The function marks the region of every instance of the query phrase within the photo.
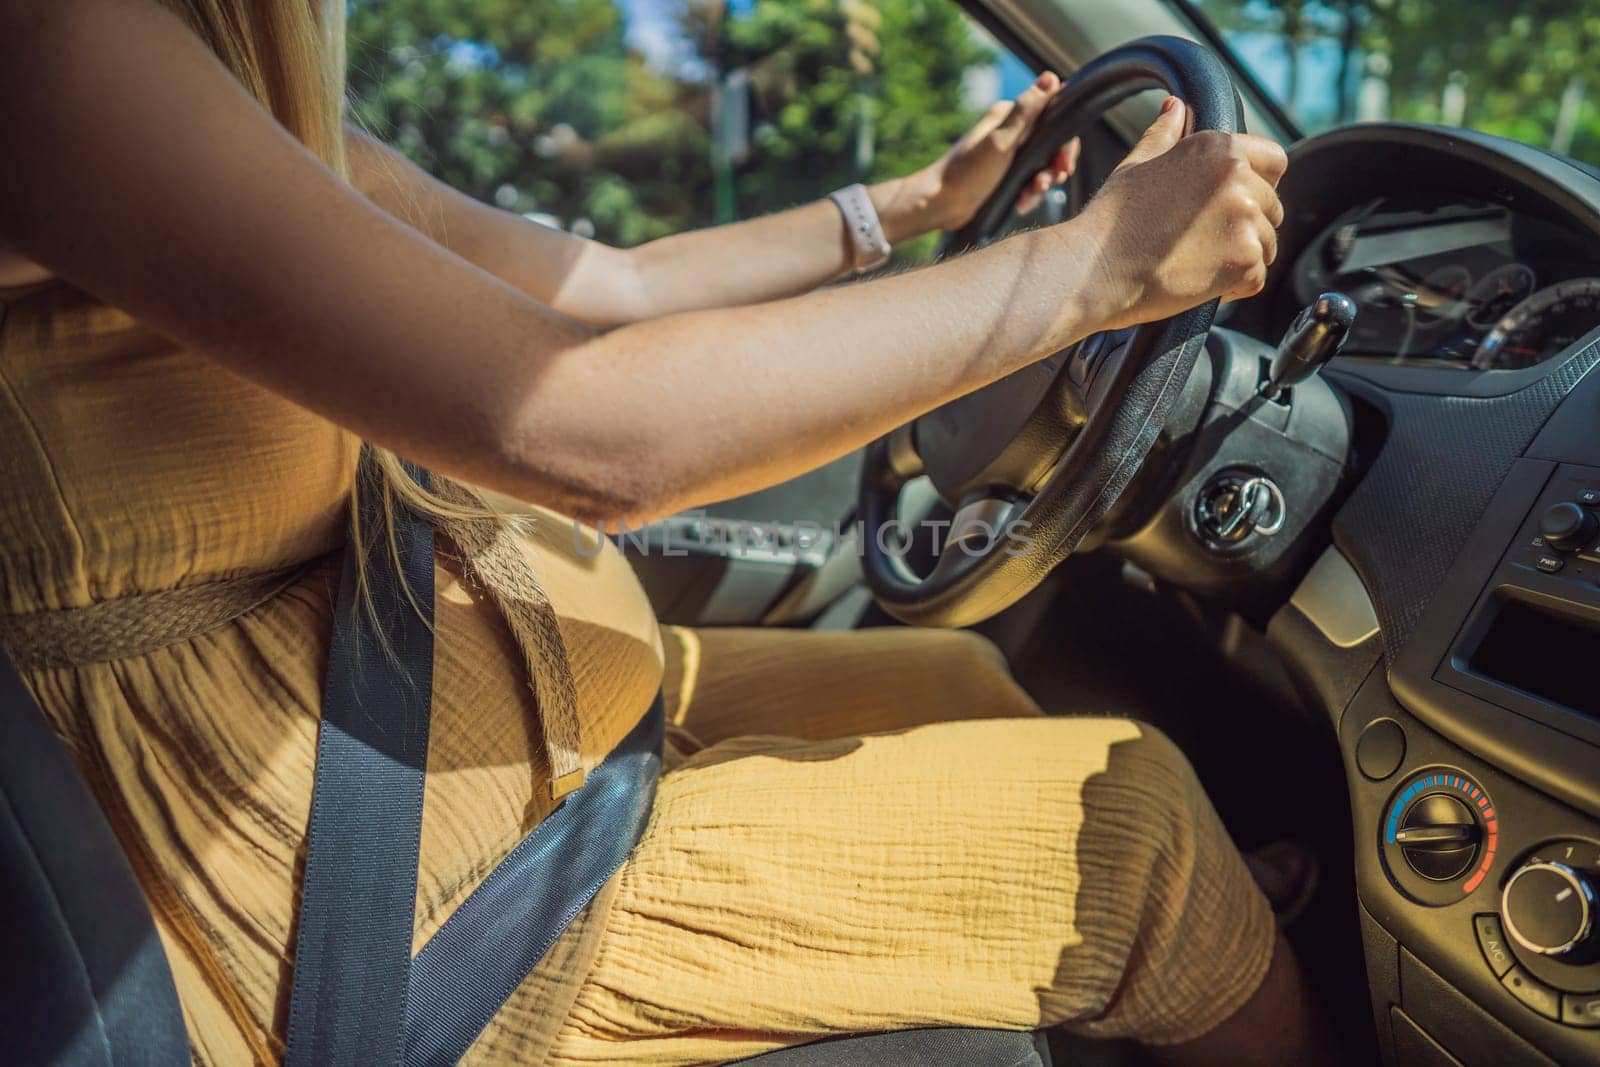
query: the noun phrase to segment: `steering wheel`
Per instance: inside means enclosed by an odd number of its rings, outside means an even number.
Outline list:
[[[868,446],[858,491],[865,579],[880,605],[895,618],[919,625],[964,626],[983,620],[1013,603],[1039,584],[1110,510],[1141,466],[1181,394],[1212,324],[1216,300],[1167,319],[1112,333],[1100,333],[920,417]],[[1049,104],[996,189],[969,223],[951,235],[946,251],[957,252],[983,245],[1002,228],[1024,184],[1047,165],[1058,147],[1120,101],[1142,90],[1163,88],[1189,106],[1194,129],[1235,133],[1243,129],[1242,104],[1222,62],[1205,48],[1182,38],[1152,35],[1110,51],[1075,72]],[[926,577],[918,577],[906,563],[906,548],[916,533],[897,517],[900,489],[919,474],[927,474],[942,499],[956,508],[936,563]]]

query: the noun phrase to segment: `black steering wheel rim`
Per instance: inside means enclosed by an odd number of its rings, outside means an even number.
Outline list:
[[[990,517],[984,532],[1022,521],[1021,537],[992,536],[974,553],[954,529],[931,574],[918,578],[883,532],[899,526],[897,503],[900,489],[915,472],[915,436],[932,437],[945,429],[959,437],[961,408],[981,417],[984,396],[1037,388],[1041,403],[1066,371],[1067,353],[1060,353],[925,416],[868,446],[858,496],[858,514],[863,523],[862,554],[865,579],[881,607],[900,620],[918,625],[965,626],[986,619],[1024,596],[1076,548],[1132,481],[1180,397],[1214,319],[1215,301],[1130,331],[1095,387],[1104,404],[1055,446],[1047,471],[1027,473],[1019,481],[1037,477],[1036,492],[1014,515],[1003,511],[1002,501],[977,500],[972,506]],[[1137,40],[1101,55],[1072,75],[1046,108],[1003,179],[969,223],[951,235],[946,250],[959,252],[981,245],[1006,221],[1024,184],[1047,165],[1058,147],[1125,98],[1149,89],[1162,89],[1186,102],[1196,131],[1242,132],[1242,103],[1221,60],[1202,46],[1180,37],[1154,36]],[[1039,419],[1031,418],[1016,437],[1039,433]]]

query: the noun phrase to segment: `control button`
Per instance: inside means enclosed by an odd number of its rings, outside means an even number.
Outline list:
[[[1600,1028],[1600,993],[1573,994],[1569,992],[1562,997],[1561,1014],[1561,1022],[1575,1026],[1590,1028]]]
[[[1538,570],[1547,573],[1557,573],[1564,567],[1564,560],[1558,556],[1545,554],[1538,557],[1535,564]]]
[[[1542,536],[1536,535],[1529,542],[1531,548],[1542,550],[1548,548],[1548,542]]]
[[[1490,913],[1475,916],[1474,921],[1476,935],[1480,947],[1496,978],[1502,978],[1515,964],[1505,939],[1498,915]]]
[[[1518,869],[1507,882],[1502,897],[1501,911],[1507,934],[1529,951],[1548,956],[1564,956],[1583,945],[1591,932],[1594,892],[1586,877],[1565,864],[1535,861]]]
[[[1586,506],[1600,506],[1600,487],[1581,488],[1576,495],[1577,501]]]
[[[1550,506],[1539,519],[1538,533],[1553,547],[1559,550],[1571,550],[1588,545],[1600,531],[1600,520],[1575,502],[1567,501]]]
[[[1403,815],[1395,838],[1408,865],[1419,875],[1431,881],[1450,881],[1465,874],[1477,857],[1481,830],[1467,806],[1450,794],[1435,793],[1417,800]]]
[[[1538,981],[1519,966],[1514,965],[1502,979],[1502,984],[1521,1002],[1539,1014],[1553,1020],[1559,1020],[1561,1012],[1560,995],[1554,990]]]
[[[1356,748],[1356,761],[1358,768],[1364,776],[1373,781],[1380,781],[1394,774],[1403,760],[1406,747],[1406,738],[1402,727],[1394,720],[1385,718],[1373,721],[1365,727],[1359,737]]]

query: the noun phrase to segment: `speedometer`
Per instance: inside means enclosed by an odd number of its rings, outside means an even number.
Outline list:
[[[1467,295],[1468,312],[1467,319],[1468,323],[1481,329],[1490,329],[1504,316],[1534,292],[1537,278],[1531,268],[1524,264],[1513,262],[1495,270],[1478,282]]]
[[[1472,366],[1479,369],[1528,367],[1567,347],[1600,324],[1600,277],[1574,279],[1549,286],[1536,292],[1507,312],[1484,337],[1472,360]]]

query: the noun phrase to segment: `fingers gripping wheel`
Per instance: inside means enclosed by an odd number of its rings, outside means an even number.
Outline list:
[[[1180,395],[1213,321],[1215,301],[1165,320],[1094,337],[929,413],[868,447],[859,492],[866,580],[885,611],[908,623],[962,627],[986,619],[1021,598],[1072,552],[1110,508],[1137,473]],[[1213,54],[1190,40],[1161,36],[1144,38],[1102,55],[1072,75],[1047,107],[1005,176],[971,222],[951,236],[947,251],[957,252],[983,245],[999,231],[1027,180],[1047,166],[1058,147],[1118,103],[1140,91],[1162,88],[1186,103],[1196,131],[1242,132],[1242,105],[1224,66]],[[907,540],[897,514],[898,491],[911,476],[927,473],[941,497],[958,508],[937,564],[924,579],[912,573],[898,548]]]

